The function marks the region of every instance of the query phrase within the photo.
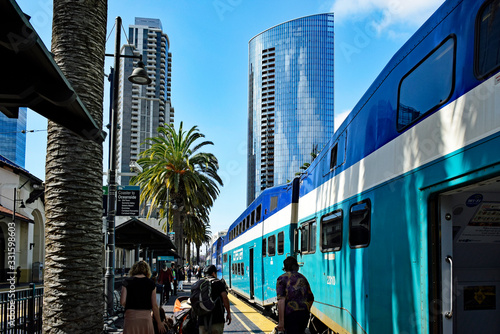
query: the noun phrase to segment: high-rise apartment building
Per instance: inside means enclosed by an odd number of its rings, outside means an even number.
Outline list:
[[[311,161],[311,153],[322,148],[334,133],[334,14],[330,13],[304,17],[286,22],[271,28],[253,37],[249,43],[249,98],[248,115],[249,121],[248,136],[247,201],[249,205],[261,191],[268,187],[283,184],[292,179],[304,163]]]
[[[21,167],[25,168],[26,148],[26,140],[27,108],[19,108],[18,118],[8,118],[7,116],[0,112],[0,154],[15,163]]]
[[[127,80],[138,60],[131,58],[122,58],[119,83],[118,120],[119,128],[117,142],[117,166],[119,174],[130,172],[130,164],[140,158],[139,154],[147,148],[143,143],[148,138],[157,137],[157,127],[174,123],[174,109],[171,104],[171,68],[172,56],[169,50],[169,40],[167,34],[163,33],[160,19],[140,18],[135,18],[135,24],[129,26],[129,44],[122,46],[122,54],[131,55],[141,55],[148,74],[152,81],[150,85],[144,86],[133,84]],[[119,184],[128,186],[130,177],[121,175]]]

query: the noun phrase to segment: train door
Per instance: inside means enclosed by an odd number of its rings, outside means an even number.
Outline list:
[[[228,274],[229,280],[229,288],[232,288],[232,266],[231,259],[231,255],[228,251],[228,268],[229,276]]]
[[[440,271],[440,275],[435,276],[440,284],[440,312],[440,319],[442,326],[435,327],[437,333],[441,327],[443,334],[482,333],[492,333],[492,330],[500,328],[500,257],[498,256],[500,248],[500,177],[441,194],[438,200],[438,224],[440,228],[440,233],[436,233],[434,240],[440,249],[436,254],[436,266]]]
[[[250,255],[249,262],[249,270],[250,292],[250,300],[253,300],[254,298],[254,248],[250,248],[249,252],[250,250],[249,257]]]

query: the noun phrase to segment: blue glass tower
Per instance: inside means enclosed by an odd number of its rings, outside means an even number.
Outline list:
[[[273,27],[253,37],[249,43],[249,100],[248,113],[249,121],[248,136],[247,201],[249,205],[261,191],[268,187],[283,184],[292,179],[304,163],[311,161],[311,153],[322,148],[334,133],[334,13],[327,13],[298,18]]]
[[[0,112],[0,154],[15,163],[21,167],[25,168],[26,146],[26,135],[27,113],[27,108],[19,108],[18,118],[9,118]]]

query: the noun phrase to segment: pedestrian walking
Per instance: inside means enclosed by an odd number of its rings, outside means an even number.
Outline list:
[[[214,264],[207,268],[205,273],[206,279],[211,280],[211,299],[216,301],[212,311],[209,313],[198,317],[199,334],[223,334],[225,322],[229,325],[231,322],[231,314],[229,300],[227,294],[227,287],[224,281],[217,279],[217,270]],[[195,283],[194,287],[200,283]],[[226,311],[226,317],[224,317]]]
[[[175,263],[172,263],[171,266],[172,273],[173,279],[173,295],[176,296],[177,296],[177,292],[178,276],[178,271],[177,267]]]
[[[169,267],[168,269],[166,263],[164,263],[160,272],[158,280],[158,283],[163,285],[163,297],[161,301],[160,305],[168,302],[170,293],[173,289],[172,290],[173,278],[172,271]]]
[[[277,282],[276,289],[278,301],[278,323],[277,330],[281,332],[284,331],[288,334],[303,334],[308,322],[310,315],[310,309],[314,301],[314,297],[306,277],[298,272],[299,268],[297,261],[294,257],[290,256],[284,260],[284,269],[285,273],[278,277]]]
[[[165,333],[165,328],[160,318],[159,309],[156,300],[156,288],[154,282],[150,279],[151,275],[151,270],[146,261],[139,261],[133,265],[129,272],[130,277],[126,278],[123,283],[121,291],[120,303],[125,309],[125,317],[123,334],[154,334],[154,327],[151,318],[151,310],[158,327],[159,333]]]
[[[178,283],[178,290],[180,291],[184,291],[183,288],[183,282],[185,279],[185,275],[184,268],[181,266],[180,265],[178,272],[179,276]]]
[[[192,268],[190,265],[187,270],[188,283],[192,282],[191,281],[192,273]]]

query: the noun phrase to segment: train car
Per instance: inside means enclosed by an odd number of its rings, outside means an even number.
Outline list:
[[[464,333],[498,333],[500,326],[500,197],[500,0],[447,0],[392,58],[306,172],[291,184],[267,189],[232,224],[223,242],[222,274],[233,291],[259,305],[270,308],[276,301],[275,280],[281,273],[283,259],[288,255],[297,256],[303,273],[308,279],[316,299],[312,309],[311,331],[325,333],[422,333],[441,334]]]
[[[500,333],[500,163],[500,1],[455,0],[445,2],[393,57],[301,179],[298,207],[298,259],[302,266],[300,270],[309,280],[316,299],[312,309],[315,328],[322,327],[323,333]]]
[[[209,255],[210,261],[206,264],[209,265],[215,265],[217,269],[217,276],[219,280],[223,277],[222,270],[222,249],[224,240],[223,237],[220,237],[215,240],[215,242],[211,245],[210,250],[210,257]]]
[[[297,221],[297,207],[299,180],[297,179],[289,184],[264,190],[238,218],[230,227],[224,241],[223,252],[223,276],[231,291],[262,307],[273,307],[276,302],[276,278],[282,274],[283,261],[287,256],[292,254],[294,248],[293,239],[297,225],[292,223]]]

